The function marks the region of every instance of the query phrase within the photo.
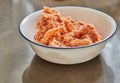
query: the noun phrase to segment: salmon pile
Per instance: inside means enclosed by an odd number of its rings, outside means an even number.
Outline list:
[[[81,22],[83,21],[75,21],[75,20],[70,17],[72,16],[62,16],[58,10],[52,8],[46,7],[44,7],[42,13],[42,14],[38,21],[36,22],[35,27],[38,30],[34,37],[35,41],[38,43],[54,47],[73,47],[89,45],[97,42],[103,39],[103,37],[101,35],[100,36],[96,30],[94,25],[89,23]]]

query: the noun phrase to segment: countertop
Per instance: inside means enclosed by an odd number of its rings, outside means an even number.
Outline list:
[[[116,83],[120,83],[120,10],[120,0],[91,0],[93,1],[87,0],[0,0],[0,83],[68,83]],[[18,31],[18,27],[20,22],[23,18],[31,13],[40,9],[45,5],[46,6],[61,6],[65,5],[76,6],[82,6],[97,9],[102,11],[112,16],[115,20],[117,24],[117,31],[113,37],[108,41],[105,47],[101,53],[95,58],[87,62],[79,64],[66,66],[64,65],[60,65],[51,63],[44,60],[40,58],[36,55],[35,54],[28,44],[20,35]]]

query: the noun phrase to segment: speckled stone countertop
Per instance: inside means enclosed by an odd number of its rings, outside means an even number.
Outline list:
[[[93,1],[87,0],[0,0],[0,83],[120,83],[120,10],[120,0],[100,0],[102,1],[96,0],[91,0]],[[45,61],[34,54],[34,53],[27,43],[20,35],[18,31],[18,27],[20,22],[24,17],[33,12],[42,8],[44,5],[49,6],[60,6],[64,5],[77,6],[81,6],[93,8],[100,10],[104,12],[105,12],[113,17],[117,23],[117,31],[116,33],[107,43],[101,54],[92,60],[89,61],[84,63],[73,65],[68,66],[55,64]]]

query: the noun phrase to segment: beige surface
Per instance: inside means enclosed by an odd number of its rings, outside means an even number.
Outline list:
[[[67,83],[65,82],[72,83],[119,83],[120,81],[120,28],[119,30],[120,24],[120,14],[119,10],[120,6],[120,0],[102,0],[98,2],[98,0],[91,0],[93,1],[87,0],[30,0],[30,2],[27,1],[29,0],[0,0],[0,83],[22,83],[22,79],[24,83]],[[23,40],[22,36],[21,38],[18,32],[18,26],[21,19],[30,13],[41,8],[44,4],[52,6],[61,5],[77,5],[90,7],[98,9],[103,11],[107,13],[113,17],[116,21],[118,25],[118,30],[114,37],[108,42],[105,48],[102,52],[100,56],[88,62],[81,64],[70,66],[65,66],[53,64],[45,61],[34,55],[33,51],[29,48],[28,44],[26,44],[25,40]]]

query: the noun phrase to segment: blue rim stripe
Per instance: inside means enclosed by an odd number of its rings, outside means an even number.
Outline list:
[[[41,44],[38,43],[34,41],[32,41],[23,35],[20,29],[20,26],[23,20],[24,20],[29,16],[39,11],[42,11],[40,10],[37,11],[28,15],[21,20],[18,26],[18,28],[20,35],[28,41],[36,45],[48,48],[57,49],[76,49],[89,47],[97,45],[102,43],[103,42],[108,40],[109,39],[116,33],[117,29],[117,25],[115,25],[116,27],[115,26],[115,31],[110,35],[104,39],[99,42],[92,44],[84,46],[72,47],[63,47],[65,48],[61,47],[63,48],[58,47],[54,47]],[[84,7],[80,7],[83,8],[89,9],[94,10],[95,10],[108,16],[112,19],[115,23],[116,24],[115,20],[110,16],[105,13],[98,10]],[[78,7],[80,6],[65,6],[68,7]],[[60,8],[58,7],[52,7],[55,8]]]

